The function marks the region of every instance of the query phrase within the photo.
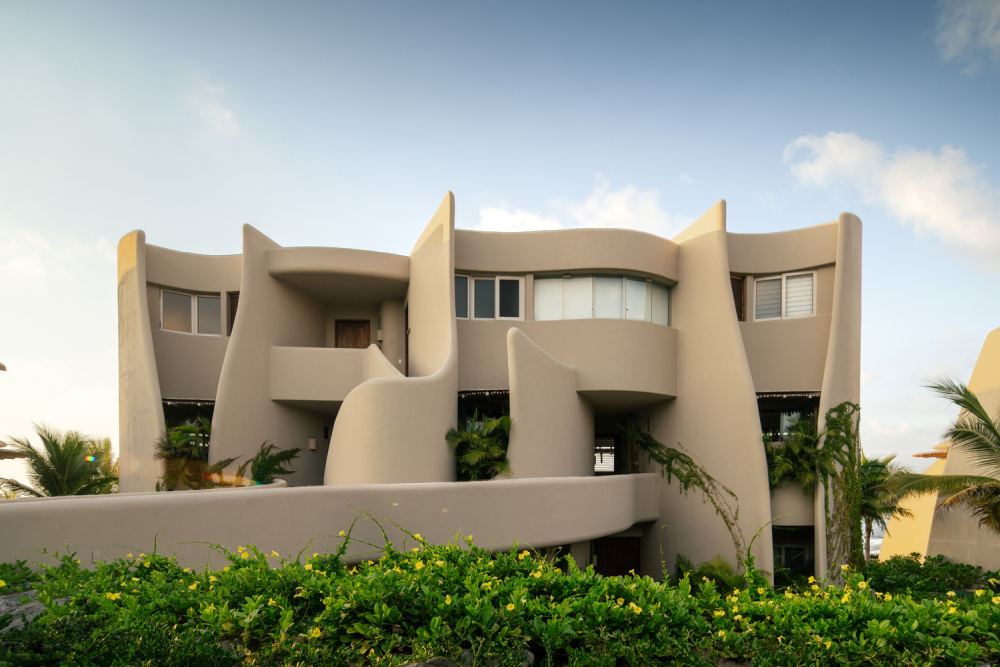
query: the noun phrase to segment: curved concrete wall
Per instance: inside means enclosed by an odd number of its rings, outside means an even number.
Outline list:
[[[933,516],[927,546],[927,556],[944,555],[948,560],[982,566],[986,570],[1000,569],[1000,538],[980,528],[975,520],[966,511],[959,510]],[[968,384],[969,389],[976,394],[990,415],[996,415],[1000,409],[1000,328],[988,334]],[[969,456],[951,447],[941,474],[948,475],[974,474],[983,475],[982,469],[975,466]]]
[[[776,521],[771,525],[782,526],[810,526],[815,524],[814,500],[812,496],[806,496],[798,485],[792,485],[775,490],[771,497],[771,515]]]
[[[841,213],[837,227],[838,233],[832,315],[819,409],[820,421],[824,420],[828,410],[845,401],[860,403],[860,362],[861,329],[862,227],[860,219],[850,213]],[[817,573],[823,574],[828,570],[826,536],[826,520],[824,504],[818,500],[815,504],[816,543],[815,548]],[[825,491],[820,483],[816,499],[823,499]]]
[[[510,406],[512,425],[509,452],[513,478],[594,476],[594,411],[588,401],[577,393],[578,381],[576,369],[553,358],[515,327],[506,332],[510,373]]]
[[[0,540],[0,562],[37,559],[42,548],[62,551],[65,543],[89,567],[96,550],[102,560],[124,557],[128,553],[151,553],[156,539],[159,553],[176,554],[183,563],[200,568],[209,563],[218,568],[227,563],[207,545],[218,544],[232,550],[252,543],[266,553],[276,549],[281,555],[321,552],[341,544],[338,536],[365,509],[375,517],[391,520],[433,543],[446,543],[456,531],[495,551],[508,550],[514,541],[538,548],[584,541],[625,530],[634,524],[656,518],[657,475],[624,475],[608,477],[540,479],[455,483],[283,488],[253,487],[241,490],[193,491],[4,501],[0,519],[0,534],[18,538]],[[376,544],[383,544],[381,534],[371,522],[360,523],[354,537]],[[402,547],[399,532],[383,522],[398,549]],[[356,542],[349,554],[371,553],[371,547]]]
[[[629,391],[659,395],[662,399],[676,395],[677,329],[653,323],[613,319],[534,321],[520,322],[458,319],[459,350],[459,389],[464,390],[509,388],[506,355],[500,356],[508,347],[508,332],[514,328],[522,330],[533,342],[558,361],[576,368],[578,375],[578,388],[582,391]]]
[[[879,551],[879,559],[883,562],[896,555],[906,556],[914,552],[929,556],[928,547],[935,510],[938,498],[937,494],[925,494],[904,500],[900,505],[912,513],[913,517],[903,518],[893,518],[888,521],[886,532]],[[923,474],[928,475],[941,475],[945,468],[946,460],[942,459],[934,462]],[[991,548],[996,549],[995,545]]]
[[[838,234],[838,222],[833,222],[806,228],[782,232],[761,234],[745,234],[729,233],[726,238],[731,272],[738,274],[761,275],[793,271],[829,265],[837,262]]]
[[[153,457],[154,444],[164,431],[164,417],[150,323],[148,314],[145,234],[141,231],[133,231],[122,238],[118,245],[119,370],[120,378],[119,407],[119,438],[120,492],[125,493],[153,490],[160,472],[158,464]]]
[[[414,248],[410,258],[410,281],[407,303],[409,314],[409,378],[387,377],[363,382],[346,397],[334,425],[324,481],[328,485],[453,481],[455,477],[454,455],[444,436],[448,429],[455,426],[457,417],[457,342],[454,312],[454,197],[449,192]]]
[[[681,445],[701,462],[714,477],[734,491],[739,498],[740,528],[747,541],[772,518],[766,464],[752,377],[734,311],[731,291],[725,227],[725,204],[722,200],[674,240],[679,243],[679,283],[673,290],[673,320],[677,329],[677,398],[645,413],[652,435],[667,446]],[[676,553],[682,553],[699,563],[720,554],[733,563],[735,550],[725,525],[695,489],[687,497],[679,493],[677,484],[661,483],[659,520],[645,532],[643,543],[643,563],[660,563],[660,540],[668,569],[674,568]],[[773,557],[769,530],[762,533],[754,545],[758,568],[773,572]],[[649,471],[659,471],[655,464]]]
[[[677,245],[668,240],[654,235],[631,230],[590,228],[516,233],[502,233],[456,230],[456,267],[461,271],[492,273],[535,273],[584,270],[619,271],[663,278],[672,281],[677,281]]]
[[[320,301],[296,288],[272,277],[267,270],[267,253],[278,245],[253,228],[245,224],[240,302],[229,349],[222,368],[214,417],[211,450],[212,460],[241,456],[237,465],[255,454],[262,442],[269,441],[281,448],[298,447],[304,449],[292,464],[296,472],[286,477],[292,486],[317,484],[321,483],[327,446],[323,438],[323,427],[329,425],[329,418],[318,413],[272,401],[270,393],[270,349],[275,346],[324,347],[326,334],[325,311]],[[308,439],[317,439],[318,447],[313,451],[308,450]]]

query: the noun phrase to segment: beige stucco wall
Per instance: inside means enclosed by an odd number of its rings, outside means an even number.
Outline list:
[[[153,456],[155,442],[164,431],[164,418],[150,323],[148,313],[145,234],[141,231],[134,231],[124,236],[118,244],[119,372],[120,380],[119,403],[119,445],[120,491],[124,493],[152,490],[159,475],[159,467]],[[0,532],[7,536],[3,542],[9,541],[12,534]]]
[[[862,283],[862,227],[860,219],[850,213],[841,213],[837,226],[837,246],[832,315],[819,409],[821,423],[830,409],[846,401],[860,404],[861,291]],[[821,501],[826,491],[820,483],[816,496],[815,511],[817,528],[815,550],[817,572],[822,576],[828,569],[825,506]]]
[[[553,358],[517,328],[510,328],[507,333],[510,386],[510,412],[512,419],[511,437],[508,451],[514,478],[594,476],[594,411],[589,402],[577,393],[578,377],[576,369]]]
[[[884,561],[896,555],[908,555],[914,552],[925,555],[927,551],[938,494],[925,494],[921,496],[908,498],[900,505],[913,514],[912,518],[891,518],[887,524],[887,530],[880,547],[879,560]],[[922,474],[929,475],[941,475],[945,468],[945,459],[938,459]]]
[[[512,328],[519,328],[536,344],[557,360],[576,368],[579,375],[578,386],[581,391],[615,390],[650,393],[665,398],[676,395],[677,329],[647,322],[613,319],[534,321],[504,321],[459,319],[458,324],[459,348],[459,390],[509,388],[506,353],[508,331]]]
[[[386,359],[402,372],[404,368],[404,357],[405,353],[404,346],[405,331],[404,322],[404,308],[402,299],[385,299],[379,304],[379,315],[383,337],[381,344],[381,349]]]
[[[230,549],[255,543],[265,554],[276,549],[283,557],[303,551],[322,552],[340,544],[338,536],[363,510],[380,519],[398,548],[400,533],[391,527],[389,520],[436,543],[446,543],[456,532],[494,550],[508,550],[514,540],[537,548],[581,542],[617,532],[655,518],[658,475],[624,475],[620,476],[513,480],[483,482],[282,488],[258,488],[17,500],[5,501],[0,516],[0,535],[17,538],[0,540],[0,562],[40,559],[40,549],[75,551],[85,566],[91,566],[95,550],[104,560],[153,551],[155,539],[159,553],[176,554],[185,565],[201,568],[208,562],[218,568],[227,563],[207,545],[218,544]],[[360,523],[354,537],[376,544],[384,543],[375,524]],[[356,542],[350,553],[371,552],[371,547]]]
[[[409,313],[409,378],[385,377],[362,383],[346,397],[334,425],[324,481],[328,485],[451,481],[455,479],[454,455],[443,435],[455,425],[457,416],[457,344],[454,311],[454,196],[449,192],[418,241],[410,257],[410,278],[407,302]]]
[[[164,398],[216,400],[218,384],[230,337],[187,334],[165,330],[153,329],[152,334],[161,392]]]
[[[323,427],[329,425],[329,418],[322,414],[272,401],[270,384],[271,347],[280,346],[323,348],[326,342],[326,307],[317,299],[286,283],[276,279],[267,272],[268,251],[278,246],[250,225],[245,225],[240,303],[232,336],[222,369],[213,421],[211,460],[242,456],[237,465],[253,455],[266,439],[281,448],[298,447],[304,449],[292,464],[296,472],[286,477],[291,486],[318,484],[322,481],[327,445],[323,437]],[[317,439],[317,449],[311,452],[307,446],[310,439]]]
[[[270,396],[272,400],[317,410],[334,416],[342,402],[353,389],[363,382],[377,377],[403,377],[401,373],[385,359],[375,344],[363,349],[295,347],[271,347],[270,352]]]
[[[814,498],[804,494],[800,486],[796,485],[790,485],[774,490],[771,496],[771,517],[776,519],[772,525],[779,526],[815,526]]]
[[[764,275],[813,268],[833,264],[837,261],[838,223],[832,222],[810,227],[782,232],[761,234],[746,234],[728,233],[727,238],[727,248],[731,272],[742,275]]]
[[[515,233],[499,233],[456,230],[456,267],[460,271],[519,274],[585,270],[606,271],[618,271],[676,281],[678,274],[677,246],[672,241],[653,235],[632,230],[587,228],[564,230]]]
[[[741,531],[747,541],[772,518],[766,465],[753,382],[732,303],[725,226],[725,202],[720,201],[677,238],[679,277],[673,292],[673,323],[677,330],[677,398],[645,413],[654,437],[670,447],[681,445],[739,497]],[[661,483],[659,519],[644,533],[642,561],[651,566],[647,573],[659,576],[660,542],[667,567],[672,571],[677,553],[682,553],[699,563],[720,554],[732,563],[735,559],[733,543],[722,521],[696,490],[682,496],[677,484]],[[755,544],[754,553],[759,569],[773,571],[770,531],[764,531]],[[655,464],[649,471],[659,471]]]
[[[927,556],[940,554],[953,561],[982,566],[986,570],[1000,569],[1000,537],[980,528],[975,520],[965,510],[957,510],[942,514],[938,514],[933,518],[927,546]],[[996,415],[1000,409],[1000,329],[996,329],[987,336],[968,384],[969,389],[976,394],[990,415]],[[942,474],[947,475],[983,475],[984,471],[973,463],[969,456],[952,446],[949,450]]]

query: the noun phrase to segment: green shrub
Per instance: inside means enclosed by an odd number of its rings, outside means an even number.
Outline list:
[[[400,551],[387,545],[380,560],[351,565],[343,559],[351,537],[349,529],[339,550],[304,558],[261,553],[254,547],[225,551],[226,568],[195,571],[161,555],[126,557],[84,571],[71,555],[63,555],[58,565],[41,569],[38,598],[49,608],[24,629],[0,635],[0,664],[114,664],[397,665],[470,651],[477,665],[520,665],[524,649],[531,650],[541,663],[598,666],[663,664],[715,667],[721,659],[747,660],[758,666],[825,665],[976,665],[999,658],[1000,597],[984,591],[964,598],[923,599],[874,592],[860,574],[847,571],[843,588],[814,583],[806,594],[778,593],[757,584],[746,590],[720,590],[708,580],[695,592],[686,576],[676,586],[643,577],[604,577],[570,564],[565,572],[530,552],[492,553],[474,546],[471,537],[431,546],[417,535],[408,535]],[[59,596],[72,598],[65,606],[52,604]]]
[[[277,447],[273,444],[265,441],[261,446],[257,454],[249,461],[241,465],[238,470],[238,476],[242,477],[248,464],[250,465],[252,479],[261,484],[272,484],[275,475],[293,473],[292,469],[286,469],[284,465],[297,457],[300,448],[293,448],[272,453]]]
[[[26,561],[19,560],[13,563],[0,563],[0,595],[6,595],[26,590],[33,587],[34,582],[40,580],[40,576],[29,568]]]
[[[951,590],[963,591],[978,586],[988,585],[994,573],[983,573],[981,567],[947,561],[944,556],[935,556],[924,559],[919,553],[915,552],[907,556],[896,555],[884,562],[874,559],[868,565],[866,570],[872,589],[880,592],[899,593],[910,592],[915,595],[945,593]]]

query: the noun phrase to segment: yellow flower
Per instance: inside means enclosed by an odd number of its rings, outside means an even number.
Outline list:
[[[109,593],[106,593],[107,598],[113,600],[118,600],[120,597],[120,593],[117,592],[113,593],[107,592]]]
[[[997,596],[992,598],[992,602],[995,604],[996,604],[1000,605],[1000,596]]]
[[[215,610],[215,608],[214,604],[210,604],[209,606],[205,608],[206,613],[207,612],[211,612]]]
[[[814,576],[810,576],[808,579],[808,583],[812,584],[813,582],[814,584],[815,580]]]
[[[512,611],[515,609],[515,605],[513,603],[509,603],[506,607],[506,608],[508,611]]]
[[[890,601],[893,599],[891,594],[890,593],[886,593],[884,597],[885,601]]]
[[[956,595],[957,594],[953,591],[948,591],[947,594],[948,597],[955,597]]]
[[[132,580],[134,582],[138,582],[141,581],[137,578],[133,577]]]
[[[528,552],[527,551],[523,551],[518,554],[518,558],[519,560],[523,560],[528,554]]]
[[[783,641],[783,636],[779,635],[777,639],[780,645]]]
[[[488,590],[490,590],[491,589],[492,583],[490,582],[485,582],[482,586]]]
[[[272,557],[279,558],[280,556],[281,555],[277,552],[273,550],[272,549],[271,556]]]
[[[245,550],[243,546],[238,546],[238,552],[242,553]]]
[[[248,552],[244,552],[241,554],[241,558],[243,559],[247,559],[249,558],[249,554]]]
[[[440,568],[440,566],[444,566],[445,562],[442,560],[437,560],[436,563]]]
[[[229,570],[229,566],[228,565],[223,568],[223,570],[224,572]]]
[[[270,598],[268,604],[268,606],[278,606],[276,601],[272,598]]]
[[[819,590],[819,586],[815,584],[814,583],[811,587],[811,588],[813,591],[817,591]]]
[[[723,639],[725,638],[725,633],[722,629],[718,632],[718,636]]]
[[[618,598],[616,601],[619,606],[621,606],[624,602],[624,598]]]
[[[418,571],[424,568],[424,564],[421,560],[417,560],[414,566],[414,569]]]
[[[451,604],[451,600],[450,595],[446,595],[445,602],[446,605],[450,605]]]
[[[126,557],[128,558],[132,558],[132,553],[128,553]]]
[[[841,567],[842,571],[847,571],[849,568],[850,567],[846,564],[843,564]]]
[[[737,614],[734,618],[735,621],[739,621],[743,619],[742,615]]]
[[[310,634],[311,638],[319,638],[321,635],[321,631],[318,627],[314,627]]]
[[[190,590],[196,590],[198,585],[196,581],[195,583],[193,583],[187,588]]]
[[[305,570],[310,571],[314,568],[313,567],[312,564],[307,563],[304,567]]]
[[[629,606],[632,611],[636,614],[638,615],[642,612],[642,608],[634,603],[633,601]]]
[[[145,554],[144,553],[140,553],[139,556],[139,558],[144,558]]]
[[[975,591],[976,598],[977,597],[979,597],[985,594],[987,592],[983,589],[979,589]]]
[[[338,536],[346,536],[345,532],[342,530],[340,530]]]
[[[188,573],[190,570],[190,568],[184,568],[183,572],[186,573]]]
[[[762,587],[758,587],[757,591],[759,595],[760,594],[764,594],[766,591],[766,589]]]
[[[422,535],[418,533],[414,535],[415,539],[422,541],[423,541],[424,538],[421,536]]]
[[[0,588],[6,586],[5,582],[2,580],[0,580]]]
[[[725,615],[725,612],[722,610],[717,610],[714,612],[714,616],[719,617],[721,617]]]
[[[858,583],[858,588],[862,590],[866,589],[868,585],[865,581],[862,581]]]
[[[832,643],[832,641],[826,641],[828,642],[824,642],[826,648],[828,649],[831,647]]]
[[[216,577],[212,576],[210,576],[209,579],[210,582],[214,582],[217,581]]]

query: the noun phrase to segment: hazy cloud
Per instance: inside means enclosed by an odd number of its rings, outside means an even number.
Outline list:
[[[995,269],[1000,268],[1000,194],[979,176],[980,166],[970,163],[963,149],[945,145],[937,152],[904,148],[889,155],[877,144],[852,133],[830,132],[823,136],[811,135],[800,137],[785,148],[785,158],[792,161],[805,152],[805,158],[791,166],[792,173],[802,185],[823,187],[841,185],[856,188],[868,203],[880,206],[902,223],[911,227],[920,235],[935,237],[953,250],[972,255],[982,264]]]
[[[238,134],[240,128],[234,112],[224,106],[220,100],[225,92],[223,88],[212,86],[205,86],[198,92],[192,95],[189,99],[192,106],[205,122],[217,133],[227,135],[233,135]]]
[[[882,435],[898,435],[909,434],[912,430],[908,423],[903,423],[896,427],[893,427],[881,424],[874,420],[867,420],[866,423],[871,429]]]
[[[936,41],[939,51],[945,61],[957,61],[966,63],[965,72],[972,72],[980,68],[984,61],[1000,61],[1000,0],[949,0],[942,4],[942,10],[936,26]]]
[[[614,190],[605,179],[599,179],[594,189],[584,201],[562,201],[554,205],[562,211],[562,217],[548,216],[519,209],[511,210],[505,207],[484,207],[480,209],[480,222],[476,229],[484,231],[529,231],[577,227],[634,229],[670,238],[692,222],[691,218],[667,213],[660,205],[658,190],[642,190],[631,184]]]

